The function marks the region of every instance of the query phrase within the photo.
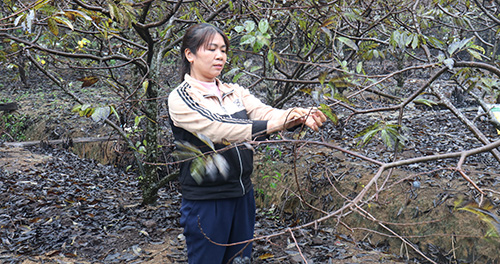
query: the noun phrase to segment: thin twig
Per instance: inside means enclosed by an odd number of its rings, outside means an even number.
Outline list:
[[[297,249],[298,249],[299,253],[303,260],[305,264],[307,264],[308,263],[302,252],[294,235],[292,230],[289,228],[288,230],[295,244]]]

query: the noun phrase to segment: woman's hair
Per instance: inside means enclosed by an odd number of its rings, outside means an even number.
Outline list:
[[[180,66],[181,81],[184,81],[184,74],[190,74],[191,67],[190,63],[185,56],[185,50],[188,49],[195,55],[199,48],[203,45],[207,45],[213,39],[216,34],[220,34],[223,38],[227,49],[229,49],[229,41],[227,37],[222,30],[210,24],[204,23],[196,24],[188,28],[184,36],[180,52],[181,54],[181,68]]]

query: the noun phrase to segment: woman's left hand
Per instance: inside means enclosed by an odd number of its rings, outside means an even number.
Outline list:
[[[319,110],[315,107],[311,107],[313,108],[296,108],[292,111],[302,116],[300,118],[301,122],[315,131],[319,131],[319,127],[321,127],[326,120],[327,119],[325,115]]]

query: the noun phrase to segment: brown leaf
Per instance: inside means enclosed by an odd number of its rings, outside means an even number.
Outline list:
[[[56,37],[58,35],[59,31],[57,24],[57,23],[53,18],[49,18],[47,21],[49,29]]]
[[[274,255],[269,253],[265,253],[265,254],[259,256],[258,258],[261,260],[270,259],[268,258],[273,258],[274,256]]]
[[[45,256],[50,257],[60,254],[62,252],[59,250],[52,250],[50,251],[45,253]]]
[[[96,83],[99,79],[97,77],[93,76],[90,76],[82,78],[76,80],[81,81],[83,82],[81,88],[90,86]]]

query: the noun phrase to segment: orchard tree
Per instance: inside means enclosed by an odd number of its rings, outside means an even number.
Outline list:
[[[161,66],[166,60],[176,56],[176,48],[182,35],[182,31],[190,25],[202,21],[210,21],[230,6],[227,2],[213,1],[87,1],[80,0],[64,1],[37,0],[39,1],[2,1],[2,29],[0,34],[5,50],[2,54],[3,58],[11,61],[19,70],[22,79],[25,80],[24,65],[28,61],[46,75],[60,88],[73,98],[78,104],[73,110],[83,116],[90,117],[97,122],[104,122],[112,127],[123,139],[134,154],[143,192],[144,204],[155,202],[157,191],[171,176],[159,181],[157,173],[158,149],[158,96],[162,77]],[[81,77],[82,87],[99,84],[103,89],[114,93],[114,99],[105,102],[85,101],[74,93],[77,80],[71,79],[71,72],[84,72],[85,76]]]

